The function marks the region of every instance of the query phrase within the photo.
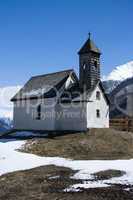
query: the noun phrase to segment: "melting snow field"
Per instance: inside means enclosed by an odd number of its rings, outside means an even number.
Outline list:
[[[82,184],[78,184],[74,185],[67,189],[67,191],[74,190],[76,191],[77,188],[84,188],[106,187],[110,186],[108,184],[114,183],[127,184],[132,184],[133,186],[133,159],[129,160],[124,160],[104,161],[100,160],[102,161],[97,160],[93,161],[89,160],[76,161],[62,158],[58,157],[42,157],[31,154],[19,152],[18,153],[17,149],[21,148],[22,145],[24,145],[25,141],[1,140],[0,140],[0,175],[2,175],[9,172],[12,172],[20,170],[24,170],[33,168],[45,165],[53,165],[71,168],[73,170],[78,170],[78,174],[77,172],[72,178],[84,180]],[[109,180],[97,181],[89,181],[87,180],[92,179],[92,175],[91,174],[101,171],[107,170],[110,169],[125,171],[126,175],[123,176],[118,178],[113,178]]]

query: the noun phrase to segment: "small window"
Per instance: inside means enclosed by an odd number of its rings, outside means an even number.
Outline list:
[[[100,110],[98,109],[97,108],[96,113],[97,118],[100,118]]]
[[[96,69],[98,66],[98,65],[97,61],[94,61],[94,65]]]
[[[84,63],[83,68],[85,71],[86,67],[86,64]]]
[[[37,120],[41,120],[41,105],[38,105],[37,108],[37,117],[36,118]]]
[[[96,93],[96,100],[100,100],[101,96],[100,97],[100,92],[98,90]]]

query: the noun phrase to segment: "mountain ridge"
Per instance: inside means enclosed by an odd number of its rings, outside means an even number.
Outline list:
[[[105,76],[103,76],[103,81],[107,81],[111,80],[118,81],[122,81],[128,78],[129,78],[133,77],[133,61],[130,61],[126,63],[115,67],[109,75]]]

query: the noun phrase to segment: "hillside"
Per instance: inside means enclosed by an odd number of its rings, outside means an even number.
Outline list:
[[[28,139],[27,134],[28,132],[22,132],[20,135],[26,134],[24,138],[28,140],[19,140],[18,137],[19,131],[17,134],[17,140],[13,135],[13,138],[3,139],[0,140],[0,149],[1,153],[0,162],[1,162],[0,169],[0,200],[6,200],[4,199],[15,200],[44,200],[42,199],[51,200],[72,200],[76,199],[91,200],[132,200],[133,184],[133,160],[110,160],[113,159],[123,159],[133,158],[133,133],[129,133],[117,131],[110,129],[93,129],[85,133],[70,134],[49,138],[38,138]],[[71,158],[79,160],[73,160],[61,158],[62,157]],[[30,152],[27,154],[22,151]],[[29,132],[28,136],[31,132]],[[57,156],[59,157],[52,157]]]
[[[48,166],[40,167],[34,169],[23,171],[11,173],[4,175],[0,177],[0,199],[3,200],[7,199],[12,200],[28,200],[26,199],[35,200],[76,200],[74,199],[81,200],[117,200],[132,200],[132,186],[130,192],[125,190],[126,186],[118,185],[111,186],[107,188],[98,188],[82,189],[82,191],[78,192],[65,192],[64,189],[68,187],[70,185],[78,183],[83,182],[82,180],[75,180],[70,178],[75,172],[68,168],[61,167],[57,167],[52,165]]]
[[[91,159],[95,160],[96,159],[100,160],[101,159],[125,159],[132,158],[133,156],[133,133],[128,133],[124,132],[116,131],[112,129],[92,129],[86,133],[68,134],[63,136],[51,138],[52,139],[48,138],[34,139],[27,141],[27,142],[24,148],[24,151],[35,154],[43,156],[48,156],[53,157],[57,156],[74,159],[80,160],[83,159],[91,160]]]

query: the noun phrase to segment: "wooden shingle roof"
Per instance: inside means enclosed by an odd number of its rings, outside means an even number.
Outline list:
[[[99,54],[101,54],[100,50],[98,48],[93,41],[89,38],[88,39],[79,51],[78,54],[83,54],[87,53],[92,52]]]
[[[47,98],[50,94],[50,97],[54,97],[53,96],[55,92],[54,89],[59,90],[61,86],[65,83],[70,74],[72,74],[72,73],[76,76],[73,69],[69,69],[71,70],[62,71],[54,73],[37,76],[31,78],[24,86],[11,100],[12,101],[20,100],[24,99],[35,98],[42,97],[40,96],[45,95]]]

